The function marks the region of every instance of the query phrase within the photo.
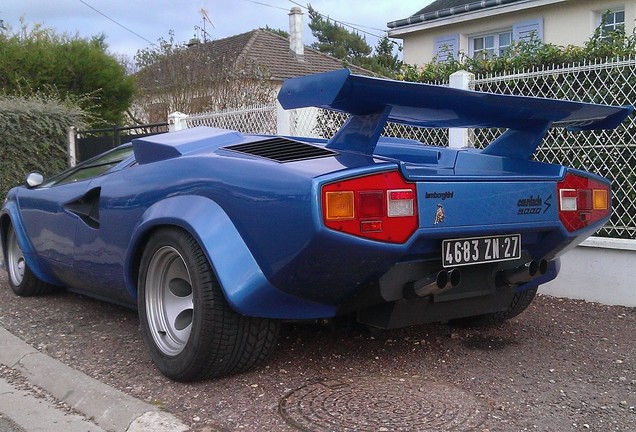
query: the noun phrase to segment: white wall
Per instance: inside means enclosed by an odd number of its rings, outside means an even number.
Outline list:
[[[408,64],[423,64],[431,61],[434,56],[434,41],[436,37],[460,33],[460,50],[468,54],[468,37],[475,34],[509,28],[516,22],[543,17],[544,23],[544,42],[562,46],[573,45],[583,45],[593,33],[598,24],[597,20],[598,12],[624,6],[626,34],[632,34],[636,17],[636,0],[568,0],[529,9],[515,10],[514,3],[508,8],[500,8],[501,14],[495,15],[491,13],[469,13],[430,22],[425,25],[412,25],[409,30],[394,30],[389,33],[404,39],[403,59]],[[467,21],[468,16],[475,18]],[[510,9],[512,12],[502,12]]]
[[[636,307],[636,240],[625,240],[594,238],[590,238],[580,246],[568,252],[561,257],[561,271],[556,279],[540,287],[539,292],[553,296],[591,301],[609,305],[621,305],[631,307]]]

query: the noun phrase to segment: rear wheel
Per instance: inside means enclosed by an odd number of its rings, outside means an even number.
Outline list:
[[[55,290],[54,286],[40,280],[33,274],[26,261],[23,253],[18,243],[17,236],[13,227],[9,225],[7,235],[7,262],[8,266],[7,270],[9,277],[9,283],[15,294],[26,297],[31,296],[47,294]]]
[[[154,234],[144,249],[140,265],[138,302],[142,334],[154,362],[164,375],[179,381],[188,381],[221,376],[241,372],[265,360],[275,344],[280,323],[272,320],[242,316],[232,310],[225,299],[211,266],[201,248],[193,237],[186,232],[178,229],[162,229]]]
[[[449,321],[449,324],[460,327],[474,327],[499,324],[520,314],[527,309],[535,297],[538,289],[537,287],[516,293],[515,294],[508,309],[503,311],[468,317],[456,319]]]

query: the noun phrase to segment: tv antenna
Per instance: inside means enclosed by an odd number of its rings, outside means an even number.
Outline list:
[[[197,29],[201,31],[203,37],[202,38],[204,43],[208,41],[208,39],[211,39],[211,36],[206,29],[207,25],[206,23],[208,23],[212,26],[213,30],[215,27],[214,25],[209,17],[208,12],[205,8],[200,8],[199,14],[200,13],[202,17],[202,27],[196,26],[194,27]]]

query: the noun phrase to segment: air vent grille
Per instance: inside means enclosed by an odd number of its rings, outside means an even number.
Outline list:
[[[267,140],[229,146],[225,147],[225,149],[252,155],[270,159],[279,162],[289,162],[319,158],[337,155],[338,153],[325,148],[284,138],[273,138]]]

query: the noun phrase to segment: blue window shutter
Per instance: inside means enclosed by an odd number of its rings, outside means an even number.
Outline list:
[[[434,45],[434,53],[437,58],[437,62],[445,62],[451,59],[451,58],[458,59],[459,47],[459,34],[455,34],[449,35],[442,36],[435,38]]]
[[[540,42],[544,42],[543,29],[543,18],[537,18],[535,19],[527,20],[515,23],[513,26],[513,40],[518,42],[523,41],[530,41],[533,37]]]

